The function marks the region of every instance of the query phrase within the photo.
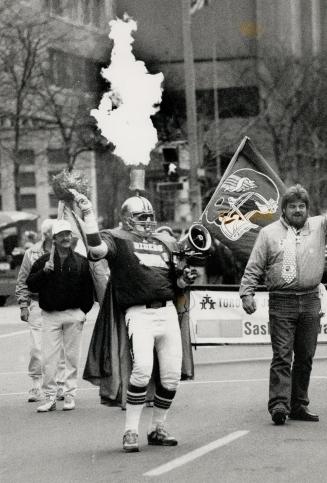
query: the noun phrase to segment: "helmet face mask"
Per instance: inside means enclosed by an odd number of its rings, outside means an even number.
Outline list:
[[[132,231],[135,233],[141,234],[145,236],[149,236],[153,233],[155,229],[157,224],[155,220],[155,214],[152,207],[151,203],[145,198],[139,196],[135,196],[127,199],[123,204],[121,210],[121,215],[123,226],[126,230]]]

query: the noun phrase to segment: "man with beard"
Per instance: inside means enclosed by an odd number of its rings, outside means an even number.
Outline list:
[[[156,224],[154,211],[150,202],[142,196],[132,196],[125,201],[121,208],[121,217],[122,227],[111,230],[104,230],[99,234],[91,203],[85,196],[75,192],[75,198],[84,216],[86,237],[92,259],[106,258],[109,264],[113,289],[119,310],[123,313],[128,334],[128,340],[132,361],[132,367],[127,390],[125,428],[123,439],[123,448],[125,452],[139,452],[138,442],[139,424],[146,397],[154,362],[154,347],[158,358],[160,381],[157,380],[153,402],[153,414],[147,437],[148,445],[169,446],[177,446],[177,440],[166,431],[166,417],[174,398],[181,377],[182,355],[182,346],[180,329],[177,312],[174,303],[177,287],[182,288],[194,282],[197,275],[196,269],[186,266],[180,273],[176,273],[171,251],[177,248],[175,239],[169,236],[155,233]]]
[[[297,184],[286,191],[282,199],[282,216],[279,220],[261,229],[241,281],[240,294],[245,312],[251,314],[256,310],[255,289],[265,276],[265,284],[269,292],[269,319],[273,356],[270,369],[269,398],[268,409],[275,424],[280,425],[284,424],[288,415],[290,419],[306,421],[319,421],[319,416],[308,411],[309,400],[308,390],[313,359],[316,348],[320,317],[319,285],[323,274],[327,224],[326,216],[308,217],[309,207],[309,197],[307,192],[301,185]]]

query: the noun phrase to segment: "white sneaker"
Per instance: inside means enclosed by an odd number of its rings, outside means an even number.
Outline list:
[[[125,452],[139,452],[138,439],[138,435],[135,431],[129,430],[128,430],[124,433],[123,438],[123,448]]]
[[[64,402],[63,411],[67,411],[75,409],[75,401],[73,396],[69,394],[66,394],[64,398]]]
[[[33,387],[35,388],[30,389],[28,393],[28,402],[37,402],[42,400],[43,399],[43,395],[41,389],[38,387]]]
[[[56,402],[55,398],[46,397],[46,399],[44,403],[37,408],[37,412],[47,412],[56,410]]]

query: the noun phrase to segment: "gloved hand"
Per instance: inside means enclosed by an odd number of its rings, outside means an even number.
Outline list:
[[[183,268],[183,272],[182,277],[185,283],[189,285],[189,284],[193,284],[195,280],[199,275],[198,270],[197,272],[196,268],[188,266],[185,266],[184,270]]]
[[[54,271],[54,264],[52,260],[48,260],[45,264],[44,269],[43,267],[44,272],[49,273],[52,271]]]
[[[244,311],[248,314],[251,314],[255,312],[257,307],[256,308],[256,303],[253,295],[247,295],[242,297],[242,302]]]
[[[88,198],[84,195],[78,192],[77,190],[73,189],[69,189],[69,190],[73,195],[76,202],[78,206],[84,215],[89,214],[92,210],[92,204]]]
[[[29,311],[28,307],[21,307],[20,311],[21,311],[20,315],[20,319],[25,322],[28,322],[29,315]]]
[[[185,266],[183,270],[182,275],[178,278],[177,283],[178,287],[183,289],[184,288],[188,285],[190,285],[194,283],[195,279],[199,276],[198,272],[195,267]]]

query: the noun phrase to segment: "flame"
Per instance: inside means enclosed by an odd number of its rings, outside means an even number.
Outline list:
[[[114,43],[111,56],[111,62],[109,66],[101,71],[102,76],[110,82],[110,90],[103,95],[98,108],[91,111],[91,115],[97,120],[98,127],[105,138],[115,146],[114,153],[122,158],[126,165],[148,164],[150,160],[150,153],[158,141],[157,133],[150,117],[155,114],[161,101],[162,91],[161,84],[164,78],[162,73],[153,75],[149,73],[143,61],[136,60],[132,51],[132,44],[134,40],[131,33],[137,30],[137,23],[125,14],[124,20],[118,19],[109,22],[110,30],[109,37]]]

